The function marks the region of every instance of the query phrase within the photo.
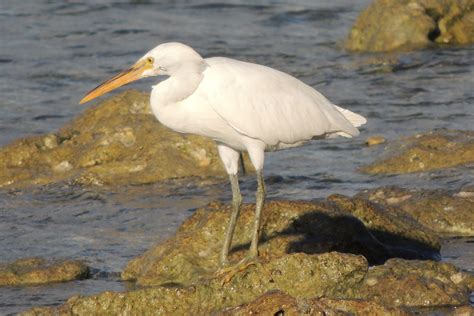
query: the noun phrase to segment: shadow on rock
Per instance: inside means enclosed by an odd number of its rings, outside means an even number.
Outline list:
[[[294,222],[286,233],[292,234],[293,233],[300,234],[304,232],[301,240],[290,243],[287,249],[287,253],[296,253],[301,252],[309,254],[323,253],[331,250],[346,253],[362,255],[368,259],[370,265],[382,264],[387,260],[391,258],[418,259],[425,259],[440,260],[439,249],[418,240],[405,237],[381,230],[367,229],[361,221],[353,216],[345,215],[337,217],[332,217],[319,213],[315,212],[306,214]],[[333,242],[333,248],[328,250],[326,246]],[[315,227],[323,228],[317,231],[314,230]]]
[[[401,210],[362,199],[335,195],[326,200],[309,202],[289,201],[269,201],[263,210],[262,237],[258,262],[234,271],[231,276],[216,273],[223,238],[231,210],[229,206],[217,203],[199,209],[180,226],[176,234],[130,262],[122,274],[123,280],[135,280],[138,287],[122,293],[107,292],[87,297],[72,297],[62,306],[50,308],[34,308],[23,315],[92,315],[96,314],[211,315],[246,315],[250,313],[302,315],[330,312],[360,315],[375,314],[403,315],[405,308],[417,307],[462,306],[464,312],[469,309],[469,293],[474,287],[474,277],[449,264],[430,261],[387,259],[397,256],[408,258],[428,258],[438,256],[439,243],[435,234]],[[250,239],[255,207],[248,204],[243,206],[236,228],[230,260],[236,262],[245,256]],[[367,258],[376,263],[387,262],[369,269]]]
[[[466,187],[456,192],[440,190],[406,189],[394,186],[385,187],[364,191],[358,194],[357,197],[365,198],[383,205],[390,206],[394,206],[407,213],[423,225],[441,235],[470,236],[474,236],[474,187]]]
[[[292,253],[320,254],[335,251],[363,255],[372,264],[380,264],[391,258],[397,257],[411,259],[438,259],[440,246],[438,239],[434,233],[420,224],[404,212],[358,198],[350,198],[343,196],[332,196],[329,200],[312,202],[270,201],[263,210],[262,235],[259,251],[260,259],[266,261]],[[230,207],[219,203],[213,203],[207,207],[199,209],[182,224],[175,236],[149,250],[143,255],[132,260],[121,275],[124,280],[136,280],[139,285],[157,285],[170,283],[174,284],[189,285],[217,270],[218,258],[230,213]],[[231,261],[237,262],[245,256],[250,243],[251,230],[254,214],[254,205],[244,205],[236,228],[230,255]]]

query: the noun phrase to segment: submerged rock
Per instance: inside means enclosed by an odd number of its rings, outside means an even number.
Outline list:
[[[272,201],[265,205],[262,218],[262,235],[259,250],[260,258],[267,260],[287,254],[303,252],[310,254],[337,251],[363,255],[372,263],[382,263],[389,258],[395,257],[414,258],[438,258],[440,246],[437,237],[407,214],[393,208],[387,208],[363,199],[340,196],[332,196],[331,201],[309,202]],[[124,280],[136,280],[139,285],[179,284],[191,285],[216,270],[218,266],[218,258],[222,245],[224,233],[231,213],[230,206],[214,203],[205,208],[199,209],[182,224],[175,236],[149,250],[143,255],[132,260],[121,275]],[[250,243],[251,230],[254,213],[254,205],[243,205],[234,236],[231,261],[241,260],[245,255]]]
[[[362,167],[361,171],[373,174],[385,173],[388,174],[421,172],[452,167],[474,163],[474,131],[448,130],[442,129],[435,131],[401,138],[398,142],[389,143],[386,149],[386,157]]]
[[[370,146],[374,146],[382,144],[386,142],[386,140],[383,136],[377,135],[373,136],[372,136],[366,139],[366,145],[370,147]]]
[[[470,0],[448,0],[444,1],[430,0],[376,0],[360,14],[353,26],[348,37],[346,45],[347,49],[354,51],[384,52],[399,49],[409,49],[425,47],[432,43],[447,44],[466,44],[474,42],[474,2]]]
[[[63,181],[70,181],[81,184],[138,184],[149,183],[167,179],[193,176],[198,177],[225,176],[213,141],[199,136],[177,134],[160,124],[151,113],[148,94],[131,90],[115,96],[89,108],[81,115],[55,133],[24,138],[16,141],[0,150],[0,187],[4,186],[17,187]]]
[[[417,189],[410,190],[397,187],[385,187],[361,192],[357,196],[382,204],[395,206],[409,214],[419,222],[439,234],[444,234],[460,236],[474,236],[474,189],[467,188],[458,192],[449,192],[441,190],[423,190]]]
[[[62,282],[87,278],[89,274],[89,269],[83,262],[74,260],[61,260],[51,261],[36,257],[28,258],[20,259],[10,263],[0,264],[0,286],[31,285],[41,284],[53,282]]]

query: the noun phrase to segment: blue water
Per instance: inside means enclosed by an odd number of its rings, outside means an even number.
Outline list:
[[[369,176],[358,173],[356,169],[381,154],[382,147],[367,148],[363,145],[365,138],[372,135],[382,135],[389,139],[437,128],[472,129],[474,94],[474,46],[430,49],[390,56],[396,63],[391,73],[374,61],[388,56],[371,54],[353,55],[343,50],[343,43],[352,23],[369,1],[276,1],[209,3],[202,1],[90,1],[72,2],[36,0],[34,1],[0,1],[0,146],[20,137],[54,131],[83,110],[77,103],[84,94],[104,79],[130,65],[151,48],[162,42],[177,41],[189,44],[204,56],[224,56],[264,64],[292,74],[319,90],[334,102],[366,116],[370,122],[362,129],[362,136],[354,140],[340,139],[314,143],[297,149],[267,154],[265,169],[269,198],[313,199],[335,193],[352,195],[363,189],[393,184],[409,187],[458,189],[473,182],[473,169],[468,167],[444,171],[391,177]],[[72,295],[124,289],[116,275],[131,258],[173,233],[177,226],[196,208],[217,199],[229,201],[230,190],[221,184],[200,185],[190,182],[116,188],[81,188],[60,184],[26,190],[0,190],[0,262],[35,255],[85,259],[94,269],[95,279],[63,284],[23,288],[0,288],[0,314],[14,313],[31,306],[59,304]],[[445,259],[474,272],[471,241],[462,240],[457,242],[446,242],[443,252]],[[251,175],[242,178],[242,188],[247,202],[253,201],[255,181]],[[148,79],[129,86],[147,91],[156,81]]]

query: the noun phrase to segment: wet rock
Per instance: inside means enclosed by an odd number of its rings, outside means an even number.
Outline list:
[[[410,261],[399,259],[391,259],[383,265],[368,269],[367,261],[361,256],[333,252],[313,255],[301,253],[290,254],[268,260],[262,260],[239,271],[225,283],[226,275],[215,275],[186,287],[182,287],[176,284],[168,284],[164,286],[153,286],[121,293],[107,292],[88,297],[75,296],[71,298],[62,306],[54,308],[35,308],[22,315],[92,315],[101,314],[120,315],[124,314],[183,315],[192,313],[198,315],[247,315],[252,313],[277,314],[282,311],[287,315],[316,314],[320,312],[332,312],[336,314],[381,315],[391,314],[404,315],[412,312],[408,307],[429,307],[464,306],[462,310],[467,308],[469,297],[469,290],[473,289],[474,277],[467,273],[460,271],[452,265],[430,261]]]
[[[215,314],[220,316],[231,315],[239,316],[250,315],[337,315],[409,315],[409,313],[401,309],[393,308],[389,308],[375,302],[366,300],[344,300],[324,298],[298,299],[280,291],[273,291],[266,293],[252,302],[237,307],[229,308]]]
[[[352,27],[346,43],[347,50],[360,51],[383,52],[400,49],[411,49],[425,47],[433,43],[446,44],[466,44],[474,42],[474,2],[470,0],[449,0],[445,1],[429,0],[376,0],[361,13]]]
[[[361,171],[373,174],[392,174],[403,173],[422,172],[452,167],[474,163],[474,131],[448,130],[442,129],[435,131],[401,138],[399,141],[389,144],[386,148],[385,157],[361,168]]]
[[[83,262],[74,260],[60,260],[52,261],[35,257],[33,258],[28,258],[20,259],[10,263],[0,264],[0,286],[28,285],[49,283],[52,282],[62,282],[87,278],[89,273],[89,269]]]
[[[361,256],[331,252],[317,255],[297,254],[287,255],[267,261],[262,261],[236,273],[229,282],[223,282],[224,276],[208,279],[184,288],[171,285],[145,288],[122,293],[107,292],[89,297],[74,297],[68,300],[65,305],[56,309],[34,309],[24,315],[41,315],[72,314],[87,315],[104,313],[115,315],[130,313],[137,314],[170,315],[185,315],[190,313],[198,315],[207,315],[225,308],[250,302],[269,291],[278,289],[294,297],[303,299],[308,298],[326,296],[340,296],[361,282],[367,272],[367,261]]]
[[[108,292],[88,297],[73,297],[62,306],[55,308],[36,308],[24,315],[91,314],[153,314],[158,315],[181,314],[214,314],[218,315],[260,313],[272,315],[281,311],[293,315],[323,312],[363,314],[371,313],[403,315],[405,306],[458,306],[468,304],[469,293],[474,287],[474,277],[448,264],[431,261],[411,261],[388,258],[400,255],[424,257],[430,248],[435,255],[439,249],[437,238],[408,214],[391,206],[384,206],[364,199],[334,195],[326,200],[309,202],[270,201],[263,210],[262,239],[258,261],[230,274],[217,274],[219,252],[230,213],[230,207],[215,203],[198,210],[182,224],[175,235],[129,263],[122,275],[123,280],[137,280],[134,290],[121,293]],[[249,245],[250,229],[254,213],[254,205],[244,205],[237,225],[230,258],[233,263],[243,258]],[[390,259],[383,265],[369,268],[369,261]]]
[[[461,271],[452,265],[445,263],[439,263],[431,261],[409,261],[401,259],[390,259],[383,265],[374,267],[369,270],[362,285],[353,292],[354,298],[369,299],[377,302],[386,306],[424,306],[463,305],[469,303],[469,293],[473,290],[474,282],[474,275]]]
[[[342,196],[332,196],[330,201],[306,202],[272,201],[267,203],[263,211],[261,243],[259,249],[260,258],[267,260],[287,254],[303,252],[310,254],[337,251],[363,255],[372,263],[382,263],[390,257],[419,258],[438,258],[440,246],[436,236],[403,211],[385,207],[359,198],[352,199]],[[230,216],[230,206],[214,203],[205,208],[199,209],[182,224],[175,236],[149,250],[145,254],[130,261],[122,274],[123,280],[135,280],[141,285],[179,284],[184,285],[192,284],[216,270],[218,265],[218,258],[222,245],[224,233]],[[230,260],[237,261],[244,257],[249,246],[255,205],[243,205],[234,236]]]
[[[385,143],[386,141],[386,140],[383,136],[377,135],[376,136],[372,136],[366,139],[366,145],[370,147],[371,146],[373,146]]]
[[[474,190],[470,191],[467,188],[458,192],[451,192],[440,190],[428,190],[414,189],[410,190],[397,187],[385,187],[361,192],[357,196],[382,204],[395,206],[409,214],[419,222],[439,234],[444,234],[462,236],[474,236]]]
[[[70,181],[74,183],[103,185],[112,184],[138,184],[149,183],[173,178],[225,176],[213,141],[202,137],[178,134],[161,125],[150,112],[148,94],[131,90],[115,96],[89,108],[82,114],[55,133],[30,137],[18,140],[0,150],[0,186],[18,187],[64,181]]]

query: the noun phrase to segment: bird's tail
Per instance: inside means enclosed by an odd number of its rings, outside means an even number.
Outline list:
[[[336,105],[334,105],[336,109],[344,115],[344,117],[356,127],[358,127],[365,124],[367,121],[368,120],[364,117],[360,115],[343,108],[340,107]]]
[[[360,115],[338,106],[334,105],[335,110],[339,113],[344,117],[344,122],[338,120],[339,124],[337,126],[341,129],[332,133],[329,133],[325,136],[328,138],[333,138],[339,136],[347,137],[350,138],[359,135],[358,127],[366,123],[368,121],[364,117]]]

